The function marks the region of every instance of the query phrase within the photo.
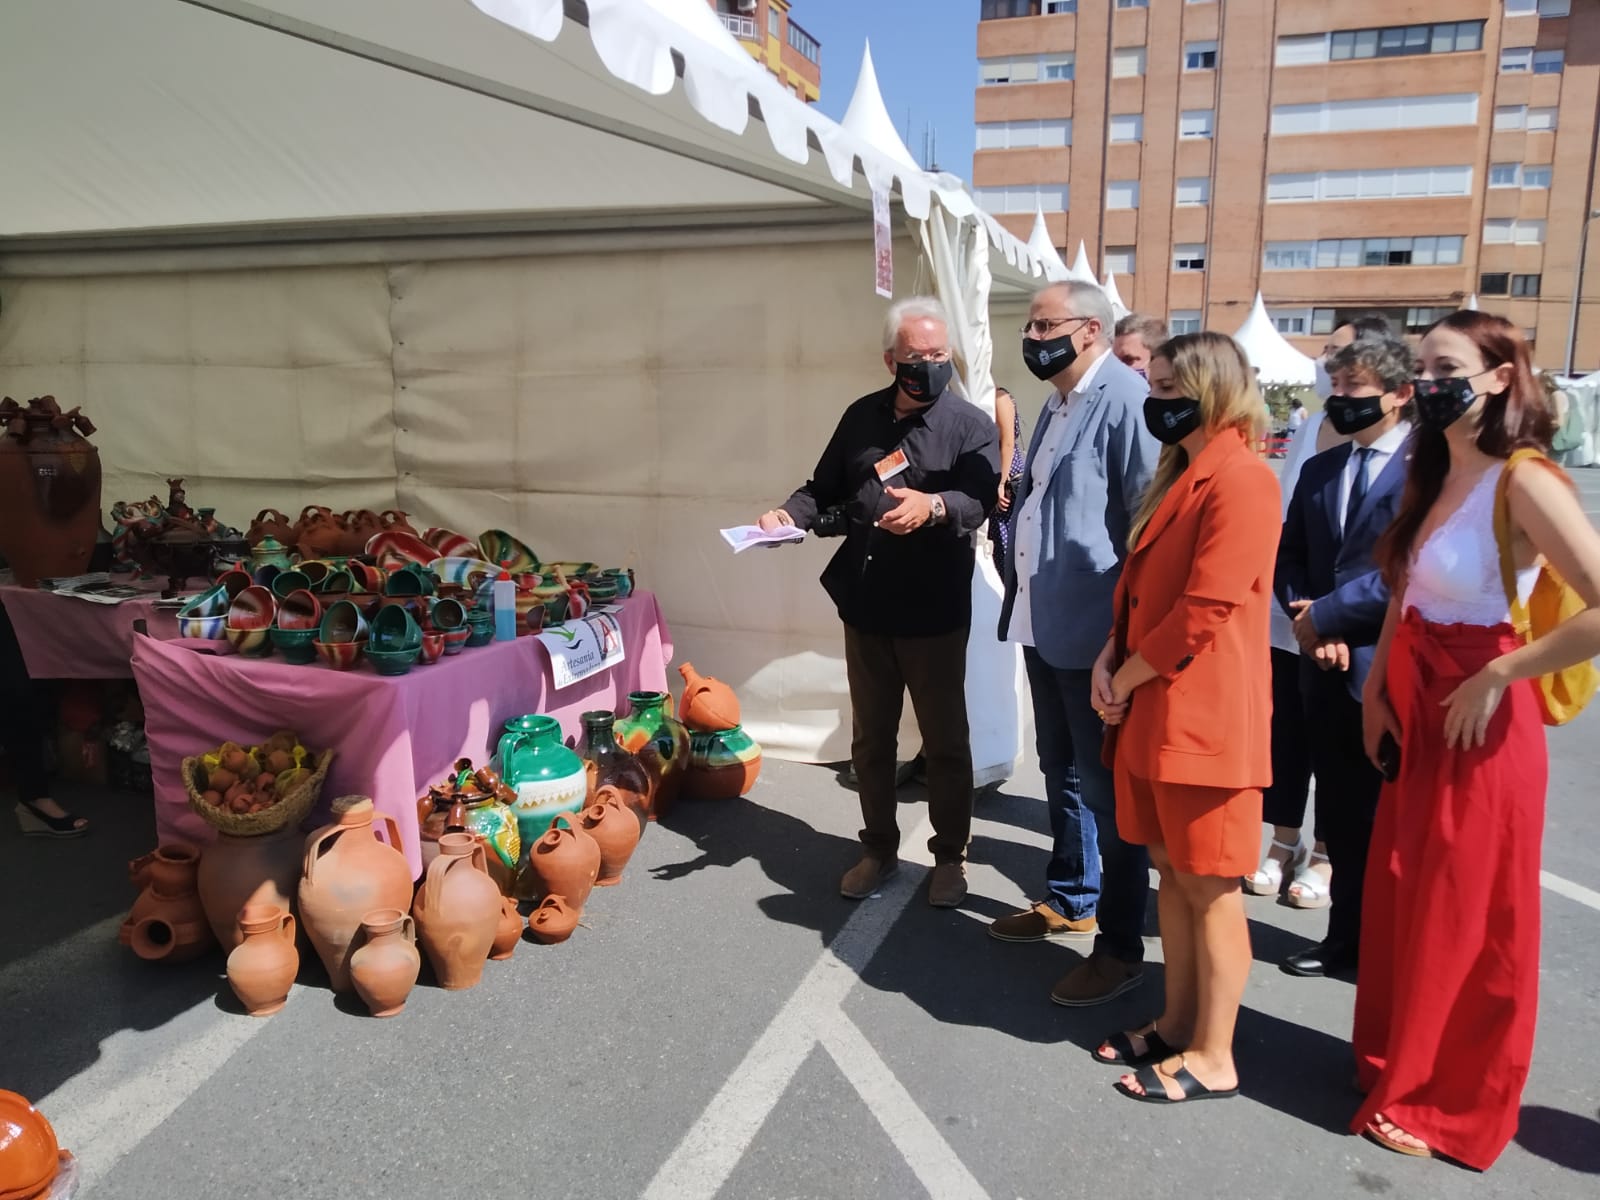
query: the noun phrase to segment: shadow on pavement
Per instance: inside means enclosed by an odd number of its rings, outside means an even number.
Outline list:
[[[1517,1144],[1531,1154],[1573,1171],[1600,1176],[1600,1120],[1592,1120],[1579,1115],[1542,1106],[1524,1106],[1520,1113],[1519,1129],[1515,1137]]]

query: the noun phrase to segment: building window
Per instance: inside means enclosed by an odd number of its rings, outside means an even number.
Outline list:
[[[1307,334],[1311,319],[1311,314],[1309,310],[1300,310],[1292,312],[1272,313],[1271,318],[1274,326],[1280,334],[1302,336]]]
[[[1054,15],[1076,13],[1077,9],[1077,0],[1046,0],[1043,11],[1045,15]]]
[[[1175,201],[1177,205],[1202,205],[1210,203],[1210,181],[1208,177],[1179,178],[1176,185]]]
[[[1515,188],[1520,186],[1520,177],[1521,169],[1518,164],[1491,164],[1489,176],[1489,188]]]
[[[788,21],[788,41],[790,46],[811,62],[820,64],[820,44],[803,29],[794,23],[792,19]]]
[[[1016,185],[1005,187],[976,188],[973,193],[979,206],[992,215],[1017,214],[1031,216],[1037,211],[1062,212],[1068,209],[1069,191],[1067,185]]]
[[[1270,242],[1264,247],[1263,270],[1322,269],[1368,267],[1458,265],[1462,262],[1465,238],[1459,235],[1388,238],[1325,239],[1318,241]]]
[[[1116,0],[1116,8],[1121,9],[1148,8],[1148,0]]]
[[[1117,48],[1113,53],[1112,76],[1116,78],[1136,77],[1145,75],[1146,63],[1146,50],[1142,47]]]
[[[1538,297],[1540,293],[1541,274],[1514,274],[1511,281],[1511,295],[1519,297]]]
[[[1335,318],[1336,310],[1331,308],[1313,308],[1312,313],[1312,319],[1310,331],[1312,335],[1325,335],[1331,333],[1335,327]]]
[[[1557,74],[1562,73],[1564,64],[1564,52],[1561,48],[1560,49],[1537,50],[1533,53],[1532,68],[1534,74]]]
[[[1185,71],[1216,69],[1218,45],[1216,41],[1198,41],[1185,44]]]
[[[1107,183],[1106,204],[1107,209],[1137,209],[1139,205],[1139,194],[1140,186],[1138,180],[1126,180],[1122,181],[1111,181]]]
[[[1043,78],[1048,81],[1072,81],[1075,77],[1075,55],[1053,55],[1045,57],[1042,61]]]
[[[1500,73],[1526,73],[1531,70],[1533,61],[1533,47],[1507,47],[1501,49],[1500,66]]]
[[[1037,15],[1039,11],[1038,0],[981,0],[980,20],[1000,19]]]
[[[1019,83],[1032,83],[1038,81],[1040,68],[1039,59],[1033,55],[1027,57],[980,59],[980,86]]]
[[[1317,64],[1329,61],[1329,34],[1319,34],[1283,36],[1278,39],[1275,54],[1275,66],[1286,66]]]
[[[1500,272],[1496,273],[1481,273],[1478,291],[1481,295],[1495,296],[1508,294],[1510,277],[1508,273]]]
[[[1295,58],[1295,62],[1314,62],[1476,51],[1481,50],[1484,21],[1450,22],[1336,31],[1326,35],[1311,35],[1326,38],[1326,49],[1319,58]],[[1279,65],[1287,65],[1282,56],[1284,42],[1305,43],[1309,39],[1298,36],[1279,40]],[[1309,46],[1298,46],[1290,53],[1315,53]]]
[[[1557,127],[1557,109],[1553,107],[1529,107],[1526,111],[1526,130],[1531,131],[1554,131]]]
[[[1552,166],[1526,166],[1521,169],[1521,186],[1525,189],[1547,189],[1551,186],[1552,176]]]
[[[1458,310],[1447,307],[1420,307],[1406,309],[1405,324],[1406,332],[1415,333],[1423,332],[1439,321]]]
[[[1570,0],[1538,0],[1537,9],[1539,17],[1567,17],[1570,13]]]
[[[1535,14],[1538,10],[1538,0],[1505,0],[1505,15],[1511,16]]]
[[[1142,116],[1138,114],[1113,114],[1109,121],[1109,141],[1114,142],[1142,142]]]
[[[768,22],[769,34],[773,39],[782,39],[782,13],[777,7],[768,7]]]
[[[1473,93],[1403,97],[1377,97],[1306,104],[1278,105],[1272,109],[1271,134],[1278,135],[1347,132],[1365,132],[1470,125],[1478,123],[1478,96]]]
[[[1071,144],[1071,120],[1062,118],[981,123],[976,126],[976,148],[980,150],[1003,150],[1065,147]]]
[[[1169,332],[1174,335],[1196,333],[1201,331],[1201,315],[1199,310],[1176,310],[1169,313],[1168,320]],[[1188,0],[1192,3],[1203,2],[1203,0]]]
[[[1206,247],[1202,244],[1176,244],[1173,250],[1173,271],[1204,271],[1206,264]]]
[[[1466,196],[1472,193],[1472,167],[1464,166],[1369,168],[1357,170],[1269,175],[1267,189],[1268,202],[1393,198]]]
[[[1180,118],[1180,138],[1212,138],[1214,129],[1214,115],[1211,109],[1203,110],[1187,110],[1182,112]]]
[[[1313,258],[1315,251],[1315,242],[1268,242],[1264,248],[1263,257],[1263,269],[1269,270],[1310,269],[1313,265]]]
[[[1493,128],[1498,131],[1519,130],[1526,128],[1527,112],[1527,105],[1504,105],[1495,107],[1493,118]]]
[[[1136,269],[1136,255],[1134,246],[1108,246],[1103,259],[1105,270],[1126,276],[1134,274]]]
[[[1545,221],[1541,219],[1536,220],[1505,218],[1488,218],[1484,222],[1483,244],[1542,244],[1545,236]]]

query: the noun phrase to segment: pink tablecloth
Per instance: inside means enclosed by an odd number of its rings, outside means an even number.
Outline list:
[[[175,611],[157,611],[151,606],[161,593],[162,581],[151,581],[149,598],[132,599],[117,605],[104,605],[34,589],[11,586],[0,587],[0,600],[10,617],[31,679],[106,679],[130,677],[134,621],[146,619],[151,637],[164,640],[179,636]]]
[[[653,594],[640,591],[620,605],[625,661],[556,693],[546,652],[535,637],[472,648],[399,677],[380,677],[365,666],[341,673],[321,665],[293,666],[275,658],[255,659],[200,653],[184,640],[136,639],[131,665],[145,708],[159,838],[206,843],[215,832],[190,809],[181,779],[181,760],[230,741],[255,745],[283,727],[295,730],[314,749],[333,748],[336,755],[322,794],[323,812],[334,797],[351,794],[371,795],[378,810],[396,818],[414,875],[421,871],[416,802],[463,755],[482,765],[493,750],[506,719],[539,711],[559,718],[565,735],[578,735],[582,711],[623,707],[630,690],[666,690],[666,666],[672,655],[670,637]]]

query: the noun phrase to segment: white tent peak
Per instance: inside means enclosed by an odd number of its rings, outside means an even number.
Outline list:
[[[1107,268],[1102,286],[1111,306],[1114,317],[1119,320],[1130,314],[1131,310],[1127,306],[1120,295],[1113,272]]]
[[[1073,279],[1093,284],[1099,284],[1087,253],[1085,243],[1080,239],[1078,250],[1070,270],[1070,274]]]
[[[1478,298],[1475,292],[1468,296],[1461,306],[1461,310],[1477,311],[1479,308]]]
[[[841,122],[842,127],[900,165],[916,170],[921,169],[903,142],[888,113],[881,94],[870,50],[870,41],[864,44],[861,64],[852,98]]]
[[[1258,291],[1249,314],[1234,336],[1263,383],[1281,383],[1309,385],[1315,381],[1315,361],[1296,349],[1278,332],[1266,310],[1262,294]]]
[[[1035,222],[1028,242],[1028,249],[1042,262],[1046,279],[1052,282],[1060,282],[1068,279],[1070,274],[1064,261],[1061,257],[1050,236],[1043,211],[1041,206],[1036,206]]]

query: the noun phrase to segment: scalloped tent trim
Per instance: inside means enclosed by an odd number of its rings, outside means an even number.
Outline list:
[[[1279,333],[1266,311],[1262,294],[1258,292],[1249,314],[1234,336],[1251,363],[1258,371],[1261,382],[1306,385],[1314,383],[1316,375],[1315,360],[1298,350]]]

